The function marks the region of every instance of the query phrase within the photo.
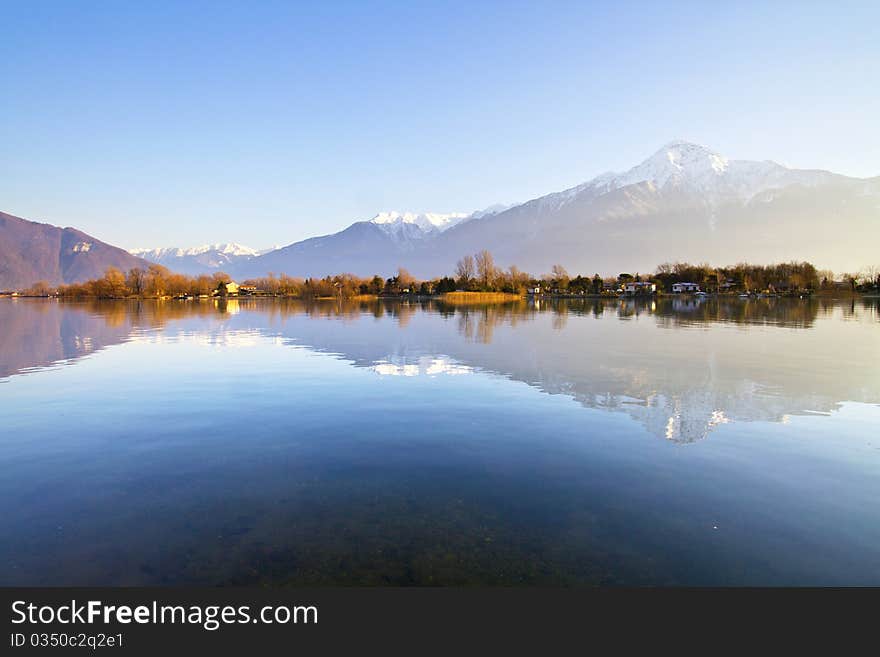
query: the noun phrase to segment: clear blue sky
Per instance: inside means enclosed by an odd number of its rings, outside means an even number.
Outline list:
[[[155,2],[0,2],[0,144],[0,209],[28,218],[77,227],[119,246],[188,246],[211,241],[236,241],[259,248],[334,231],[386,209],[445,212],[472,210],[496,203],[524,200],[580,183],[603,171],[630,168],[672,138],[694,139],[734,158],[773,159],[793,166],[829,169],[854,176],[880,176],[880,6],[879,2],[643,3],[427,3]]]

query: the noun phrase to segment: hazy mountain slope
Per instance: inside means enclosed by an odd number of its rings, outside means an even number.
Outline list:
[[[308,239],[264,254],[247,262],[238,263],[230,271],[237,277],[262,276],[270,272],[278,274],[283,273],[294,276],[321,276],[331,273],[353,273],[365,276],[377,273],[388,277],[401,265],[412,263],[412,254],[452,227],[479,216],[488,216],[498,210],[491,208],[470,214],[462,213],[418,213],[382,212],[368,221],[360,221],[335,234]]]
[[[399,266],[413,267],[413,255],[453,227],[481,217],[488,217],[502,210],[506,206],[494,206],[474,213],[420,213],[382,212],[368,221],[360,221],[337,233],[308,239],[263,254],[247,262],[236,264],[230,271],[238,278],[262,276],[270,272],[306,277],[338,273],[353,273],[364,276],[378,273],[384,276],[391,276]]]
[[[877,260],[876,244],[880,237],[880,185],[876,179],[867,182],[819,173],[815,184],[787,183],[760,191],[747,200],[726,195],[712,197],[683,185],[672,184],[659,188],[651,182],[640,182],[599,194],[587,189],[560,206],[538,200],[487,219],[468,223],[441,236],[421,260],[433,271],[450,270],[455,255],[481,248],[489,248],[502,265],[514,264],[534,273],[548,272],[554,263],[561,263],[573,272],[651,271],[662,261],[686,260],[730,264],[740,261],[770,262],[802,258],[835,270],[854,269]]]
[[[191,249],[160,249],[136,252],[181,273],[197,274],[223,269],[237,279],[283,273],[305,277],[347,272],[365,276],[376,273],[389,277],[402,265],[419,278],[451,274],[460,256],[489,248],[499,266],[515,265],[534,274],[546,273],[557,262],[573,273],[650,272],[663,261],[687,260],[729,265],[741,261],[765,263],[802,258],[840,273],[878,264],[876,244],[880,242],[880,178],[856,179],[825,171],[791,169],[771,161],[730,160],[700,145],[679,141],[669,143],[641,163],[624,173],[608,173],[575,187],[508,208],[496,207],[476,213],[381,213],[369,221],[358,221],[339,233],[305,240],[262,254],[235,244],[213,245]],[[146,261],[76,230],[41,224],[0,213],[0,289],[22,288],[42,279],[56,285],[97,277],[110,265],[124,269],[147,265]]]
[[[61,228],[47,224],[34,222],[0,212],[0,289],[23,289],[39,281],[46,281],[52,285],[82,281],[101,276],[107,267],[114,266],[124,271],[133,267],[146,267],[149,263],[119,248],[107,244],[73,228]]]
[[[622,271],[652,271],[660,262],[682,260],[732,264],[742,260],[762,263],[806,258],[821,267],[843,272],[877,262],[876,244],[880,241],[880,178],[855,179],[820,170],[794,170],[771,161],[730,160],[703,146],[676,140],[626,172],[604,174],[581,185],[488,214],[475,213],[441,230],[420,231],[416,239],[385,240],[359,223],[337,234],[300,242],[247,263],[247,273],[286,272],[301,275],[322,275],[344,271],[365,275],[377,272],[389,275],[401,264],[418,276],[450,274],[461,255],[489,248],[500,266],[514,265],[539,275],[558,262],[573,272],[610,274]],[[419,229],[415,221],[403,228]]]
[[[292,276],[317,276],[332,273],[350,272],[366,276],[375,273],[385,273],[396,266],[412,250],[411,241],[405,237],[421,230],[417,226],[405,223],[397,234],[391,234],[376,224],[364,221],[356,223],[336,234],[308,239],[268,253],[235,266],[232,271],[236,277],[242,278],[265,275],[270,272],[278,274],[285,273]]]

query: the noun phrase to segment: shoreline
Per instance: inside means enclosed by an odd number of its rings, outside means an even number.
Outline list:
[[[745,301],[754,301],[764,299],[793,299],[806,301],[811,299],[842,300],[880,299],[880,294],[871,292],[865,293],[833,294],[821,292],[794,294],[759,293],[746,296],[742,293],[708,293],[702,294],[686,293],[624,294],[522,294],[487,292],[471,292],[461,291],[434,295],[416,294],[388,295],[358,295],[342,297],[328,296],[273,295],[268,294],[258,295],[198,296],[177,297],[167,296],[136,296],[114,297],[11,294],[0,294],[0,299],[42,299],[62,301],[196,301],[289,300],[308,302],[344,301],[349,302],[390,301],[438,301],[452,304],[461,303],[509,303],[518,301],[581,300],[640,300],[645,301],[665,299],[721,299]]]

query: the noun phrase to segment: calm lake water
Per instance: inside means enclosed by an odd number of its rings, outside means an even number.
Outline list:
[[[0,299],[0,585],[330,584],[679,584],[683,585],[880,584],[880,301],[674,300],[643,304],[619,301],[455,307],[438,304],[251,301],[69,303]]]

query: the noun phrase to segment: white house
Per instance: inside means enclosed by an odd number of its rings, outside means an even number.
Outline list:
[[[681,282],[672,284],[672,293],[694,293],[700,291],[699,285],[695,283]]]
[[[630,281],[625,284],[624,289],[625,294],[629,295],[642,294],[652,294],[656,292],[656,284],[651,282],[642,282]]]

